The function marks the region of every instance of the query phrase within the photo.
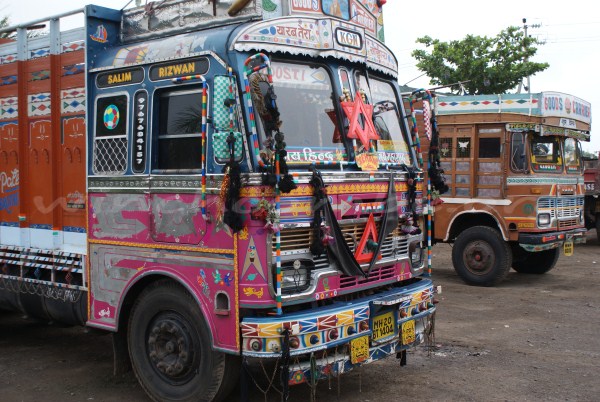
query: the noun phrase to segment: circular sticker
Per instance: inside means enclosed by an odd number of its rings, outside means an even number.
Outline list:
[[[120,116],[119,109],[114,104],[110,104],[105,109],[103,118],[105,127],[110,130],[112,130],[116,128],[119,122]]]

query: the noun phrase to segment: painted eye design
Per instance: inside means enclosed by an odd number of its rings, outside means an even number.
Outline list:
[[[267,341],[267,348],[266,348],[268,352],[272,352],[277,353],[281,351],[281,346],[279,340],[275,339],[271,339]]]
[[[262,340],[260,339],[255,339],[257,338],[248,340],[247,345],[247,349],[253,351],[253,352],[257,352],[262,351]]]

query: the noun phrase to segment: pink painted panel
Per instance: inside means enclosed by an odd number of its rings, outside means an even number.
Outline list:
[[[89,239],[107,240],[127,242],[135,242],[146,243],[150,241],[150,205],[148,195],[144,194],[90,193],[88,199],[88,205],[90,206],[89,221]]]
[[[199,244],[206,231],[206,220],[201,216],[200,208],[201,196],[198,194],[151,194],[152,216],[152,237],[154,241],[159,242],[182,244]]]
[[[91,280],[91,296],[89,325],[115,329],[120,309],[127,292],[142,277],[150,275],[159,275],[171,277],[184,285],[197,301],[210,328],[214,341],[214,346],[221,349],[237,351],[237,344],[236,289],[233,259],[233,254],[198,252],[173,252],[164,250],[159,253],[149,249],[92,244],[90,248]]]

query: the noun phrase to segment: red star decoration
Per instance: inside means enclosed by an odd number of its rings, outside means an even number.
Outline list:
[[[348,134],[348,138],[354,139],[359,138],[364,148],[368,150],[370,147],[370,140],[377,140],[379,137],[375,129],[372,119],[373,105],[368,105],[364,103],[361,96],[357,95],[354,102],[341,102],[341,105],[350,123]],[[362,113],[363,116],[364,128],[360,124],[359,117]]]

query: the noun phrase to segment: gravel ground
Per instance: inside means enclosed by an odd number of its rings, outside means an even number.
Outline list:
[[[450,245],[438,245],[433,248],[434,282],[444,288],[438,303],[435,346],[432,351],[419,348],[409,353],[407,366],[403,367],[393,358],[368,365],[337,380],[320,382],[317,391],[317,400],[354,402],[410,400],[476,400],[528,401],[573,400],[591,401],[600,399],[600,383],[597,379],[600,365],[600,246],[594,232],[589,232],[587,244],[576,246],[574,257],[560,257],[557,267],[546,275],[524,275],[511,271],[506,281],[496,288],[467,287],[456,275],[451,266]],[[24,318],[17,314],[0,312],[0,401],[8,402],[17,401],[147,401],[132,373],[116,377],[112,375],[112,353],[110,337],[105,334],[80,328],[64,328]],[[310,396],[307,386],[292,387],[290,402],[308,401]],[[257,391],[252,394],[251,401],[264,401],[263,395]],[[268,401],[279,401],[275,393],[268,396]],[[233,395],[227,402],[237,401],[240,397]]]

